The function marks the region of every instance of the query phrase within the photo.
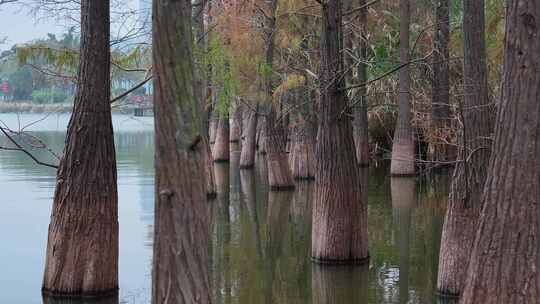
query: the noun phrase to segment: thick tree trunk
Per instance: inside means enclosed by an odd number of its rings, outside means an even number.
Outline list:
[[[392,149],[391,172],[392,176],[408,176],[415,175],[415,148],[411,123],[411,105],[410,82],[410,70],[408,64],[399,70],[399,100],[398,119],[395,131]],[[409,62],[410,10],[410,0],[400,0],[400,63],[405,64]]]
[[[360,99],[357,105],[354,106],[353,111],[354,118],[353,123],[353,130],[357,162],[361,166],[369,166],[370,157],[369,144],[368,124],[367,103],[367,90],[365,86],[363,86],[358,89],[357,93]],[[358,11],[358,19],[360,30],[359,44],[357,50],[358,59],[362,62],[358,64],[357,77],[357,81],[359,84],[367,82],[367,64],[363,63],[367,61],[367,53],[368,45],[367,41],[368,37],[367,20],[367,8]],[[359,6],[365,6],[367,0],[359,0]]]
[[[230,144],[229,137],[230,133],[229,128],[229,117],[220,117],[218,123],[216,133],[216,137],[215,142],[213,148],[212,155],[215,162],[225,162],[229,161],[230,157]]]
[[[484,40],[484,0],[465,0],[464,8],[464,103],[461,107],[463,127],[459,137],[459,157],[461,161],[456,167],[454,172],[442,236],[439,260],[439,267],[437,287],[439,293],[449,295],[459,295],[462,291],[475,233],[477,221],[481,207],[481,196],[486,176],[492,142],[489,138],[493,129],[492,115],[493,107],[489,105],[487,81],[486,52]]]
[[[327,1],[322,7],[321,60],[321,76],[320,89],[321,95],[319,109],[319,124],[316,148],[317,161],[313,207],[312,242],[312,256],[315,261],[326,263],[346,263],[363,262],[368,259],[367,206],[361,199],[359,174],[356,166],[351,166],[355,161],[355,152],[352,133],[352,128],[348,117],[341,112],[347,107],[346,93],[340,89],[344,86],[343,76],[342,35],[342,13],[341,0]]]
[[[82,0],[81,5],[81,47],[77,89],[72,116],[68,126],[66,144],[57,175],[57,182],[49,228],[43,287],[43,292],[47,294],[77,296],[100,296],[118,292],[118,250],[117,183],[115,153],[110,106],[110,93],[109,0],[97,1]]]
[[[152,275],[152,303],[211,303],[208,266],[209,230],[209,211],[205,196],[205,172],[204,155],[206,150],[200,115],[201,111],[193,86],[194,70],[192,47],[193,39],[191,23],[191,1],[175,1],[153,0],[153,56],[155,79],[154,92],[156,147],[156,197],[153,268]]]
[[[446,142],[450,142],[450,96],[449,73],[449,54],[450,26],[450,0],[441,0],[435,2],[435,12],[436,18],[434,46],[433,65],[432,102],[432,133],[430,145],[430,156],[433,161],[447,162],[451,160],[451,148]]]
[[[523,1],[511,0],[506,2],[506,31],[505,62],[502,95],[497,114],[494,145],[484,189],[483,205],[475,238],[461,303],[465,304],[480,303],[540,303],[540,275],[538,271],[540,264],[540,126],[540,69],[540,41],[538,37],[538,20],[540,20],[540,5],[535,1]]]
[[[252,111],[246,110],[244,115],[246,115],[245,124],[243,130],[243,138],[240,162],[240,169],[246,169],[251,168],[255,165],[256,146],[257,126],[258,118],[257,113]],[[255,108],[258,109],[258,107]]]

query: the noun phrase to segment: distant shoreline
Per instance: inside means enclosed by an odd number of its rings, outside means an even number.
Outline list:
[[[0,101],[0,113],[52,113],[67,114],[72,112],[73,106],[71,103],[43,104],[39,104],[33,103],[29,101]],[[117,114],[121,113],[126,114],[133,114],[134,106],[127,104],[129,105],[116,105],[112,107],[112,112]]]

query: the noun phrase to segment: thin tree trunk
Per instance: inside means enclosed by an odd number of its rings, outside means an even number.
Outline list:
[[[235,143],[240,142],[240,141],[242,134],[242,109],[241,105],[239,101],[235,101],[234,105],[233,105],[230,130],[230,139],[229,137],[230,142],[234,142]]]
[[[82,0],[81,5],[81,47],[77,89],[72,116],[68,126],[66,144],[57,175],[57,182],[49,228],[44,279],[42,288],[44,293],[55,295],[84,296],[100,296],[118,292],[118,227],[117,176],[112,122],[110,108],[110,65],[109,28],[110,16],[108,0],[98,1]]]
[[[196,69],[194,87],[197,100],[200,102],[200,106],[203,110],[202,121],[204,137],[204,151],[203,149],[204,157],[206,182],[207,198],[214,198],[216,194],[215,184],[213,170],[213,160],[211,151],[209,138],[210,134],[210,125],[209,121],[211,107],[207,103],[208,82],[204,74],[204,70]],[[198,4],[193,9],[194,30],[197,46],[200,50],[205,51],[206,47],[204,15],[206,0],[199,0]]]
[[[487,80],[486,51],[484,40],[484,0],[464,0],[464,103],[459,110],[462,114],[463,127],[459,137],[459,158],[461,162],[455,167],[443,230],[440,250],[437,289],[439,293],[449,295],[458,295],[462,292],[468,263],[470,258],[478,218],[481,207],[481,195],[486,176],[490,153],[491,142],[490,138],[493,127],[492,113],[494,109],[489,103]]]
[[[266,80],[265,92],[269,108],[268,114],[265,118],[266,151],[267,155],[269,185],[272,190],[284,190],[293,189],[294,185],[286,151],[287,136],[288,136],[286,120],[281,115],[279,108],[282,103],[280,98],[278,105],[272,103],[273,88],[272,77],[268,76]],[[267,47],[265,57],[267,68],[271,70],[273,66],[274,52],[275,46],[276,20],[275,16],[277,9],[277,4],[278,0],[272,0],[271,5],[271,14],[268,20],[268,28],[270,32],[267,39]]]
[[[343,115],[342,110],[347,107],[347,98],[344,91],[340,90],[344,85],[343,77],[342,34],[342,13],[341,0],[327,1],[322,7],[321,60],[321,76],[320,89],[321,95],[319,109],[319,125],[316,148],[317,161],[313,207],[312,242],[312,256],[315,261],[326,263],[340,263],[363,262],[368,259],[367,206],[361,199],[360,186],[360,180],[357,168],[351,165],[356,159],[351,125],[347,115]]]
[[[361,166],[369,166],[370,157],[369,144],[368,124],[367,103],[367,88],[364,86],[358,89],[356,93],[357,93],[360,99],[359,103],[353,108],[353,113],[354,117],[353,124],[353,133],[355,144],[357,163]],[[357,77],[357,83],[365,83],[367,80],[367,64],[363,63],[367,61],[367,53],[368,45],[367,41],[368,37],[367,20],[367,8],[358,11],[358,19],[360,30],[359,46],[357,48],[358,60],[362,61],[358,64]],[[367,0],[359,0],[359,6],[365,6]]]
[[[200,103],[196,99],[193,82],[195,76],[192,50],[193,40],[191,21],[191,1],[177,1],[153,0],[153,58],[155,73],[155,97],[156,169],[156,198],[153,269],[152,274],[152,303],[211,303],[208,262],[209,234],[209,210],[206,203],[205,192],[204,138],[202,128]]]
[[[540,41],[538,37],[538,20],[540,20],[540,6],[538,2],[510,0],[506,2],[506,30],[505,63],[503,79],[502,97],[498,109],[495,131],[495,138],[482,200],[482,209],[475,238],[461,303],[465,304],[480,303],[540,303],[540,220],[540,91],[540,57]]]
[[[209,123],[209,136],[210,142],[208,142],[212,145],[215,144],[219,119],[215,117],[213,117],[213,114],[210,114],[211,116]]]
[[[244,112],[247,117],[243,130],[243,140],[241,149],[240,169],[246,169],[254,167],[255,162],[256,142],[258,117],[256,112],[251,111],[247,110]],[[258,106],[256,106],[256,110],[258,110]]]
[[[313,129],[308,122],[304,121],[298,123],[292,130],[291,142],[292,150],[290,154],[290,163],[293,179],[315,179],[315,173],[316,162],[315,155],[315,138]]]
[[[432,160],[446,162],[450,161],[450,154],[451,150],[449,145],[444,142],[450,141],[450,96],[449,73],[449,48],[448,46],[450,38],[450,0],[435,1],[436,8],[435,13],[436,17],[433,64],[432,103],[432,139],[430,152]]]
[[[230,157],[230,144],[229,137],[230,133],[229,128],[229,117],[220,117],[218,121],[216,133],[216,137],[212,152],[213,158],[215,162],[225,162],[229,161]]]
[[[399,70],[399,100],[398,119],[395,131],[392,149],[391,172],[392,176],[406,176],[415,175],[415,148],[411,123],[411,105],[410,82],[410,70],[408,64]],[[400,0],[400,63],[405,64],[409,62],[410,16],[410,0]]]

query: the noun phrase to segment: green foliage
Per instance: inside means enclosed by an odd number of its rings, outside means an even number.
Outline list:
[[[7,76],[9,82],[13,91],[13,95],[14,99],[19,100],[23,100],[31,98],[31,93],[33,89],[32,73],[29,67],[25,67],[23,68],[17,69],[13,72]]]
[[[55,103],[62,103],[66,101],[68,97],[66,93],[60,91],[54,90],[44,89],[40,89],[42,90],[37,90],[33,92],[31,94],[33,102],[40,104]]]
[[[228,55],[223,45],[218,37],[214,35],[211,35],[206,50],[198,48],[195,49],[195,56],[200,65],[200,71],[210,79],[214,90],[216,99],[215,101],[214,108],[222,118],[228,116],[232,100],[237,94],[239,86],[237,69],[232,57]]]

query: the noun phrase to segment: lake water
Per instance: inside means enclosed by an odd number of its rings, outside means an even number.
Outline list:
[[[295,192],[268,192],[265,161],[259,156],[256,170],[238,170],[239,147],[232,146],[231,163],[215,165],[218,193],[217,199],[209,203],[212,209],[211,278],[215,303],[263,304],[286,303],[317,304],[380,303],[452,303],[434,296],[440,238],[448,187],[448,176],[444,175],[410,179],[389,179],[387,165],[379,164],[361,172],[369,205],[370,263],[362,266],[318,266],[310,262],[311,200],[312,182],[298,182]],[[42,299],[40,291],[48,226],[55,181],[55,170],[37,165],[25,155],[19,152],[0,150],[0,299],[0,303],[91,303]],[[120,243],[120,298],[106,303],[150,303],[154,188],[153,155],[153,118],[137,118],[121,115],[113,115],[118,168]],[[30,126],[26,126],[44,117],[36,114],[0,114],[0,121],[13,129],[23,128],[46,143],[51,150],[61,153],[69,115],[52,115]],[[46,162],[56,162],[55,158],[48,151],[36,150],[35,155]],[[5,145],[5,139],[0,136],[0,145]]]

